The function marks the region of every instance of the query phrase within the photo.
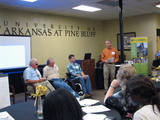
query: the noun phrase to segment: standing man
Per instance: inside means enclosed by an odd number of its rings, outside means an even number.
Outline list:
[[[34,84],[36,86],[39,84],[47,87],[47,90],[46,95],[52,91],[55,90],[48,80],[47,81],[44,77],[43,79],[38,69],[37,68],[38,64],[38,60],[34,58],[32,60],[31,58],[29,65],[31,65],[27,68],[25,70],[23,74],[24,79],[26,83]],[[30,93],[34,93],[34,90],[32,86],[28,86],[27,88]]]
[[[84,98],[90,97],[92,95],[91,91],[92,93],[91,86],[90,77],[87,75],[85,75],[80,66],[80,64],[76,63],[75,62],[75,56],[71,54],[71,55],[68,56],[68,58],[70,62],[67,67],[68,72],[71,74],[71,80],[79,80],[80,84],[82,85],[82,89]]]
[[[101,60],[104,64],[103,67],[104,83],[104,87],[107,91],[108,87],[108,80],[110,74],[110,76],[111,81],[114,79],[115,75],[115,64],[119,59],[118,51],[114,48],[111,46],[111,42],[110,40],[106,40],[105,44],[106,46],[106,48],[102,51]]]
[[[59,72],[59,69],[57,65],[55,63],[53,58],[49,58],[46,63],[47,64],[43,69],[43,77],[44,77],[48,80],[54,81],[52,83],[55,88],[63,88],[69,91],[73,94],[74,94],[75,97],[79,97],[79,95],[66,83],[61,79],[58,70]]]

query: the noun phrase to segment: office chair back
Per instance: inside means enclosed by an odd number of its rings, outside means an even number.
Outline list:
[[[28,100],[26,99],[30,99],[34,100],[35,99],[31,97],[31,93],[27,90],[27,86],[29,86],[29,85],[33,87],[34,91],[35,94],[36,92],[36,86],[33,84],[25,83],[23,76],[21,76],[22,83],[24,87],[25,98],[25,102]]]
[[[13,85],[9,85],[11,93],[10,91],[10,99],[13,103],[14,105],[15,103],[15,90]]]

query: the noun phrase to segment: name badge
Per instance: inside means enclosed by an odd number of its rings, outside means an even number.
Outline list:
[[[115,52],[112,52],[112,55],[115,55]]]

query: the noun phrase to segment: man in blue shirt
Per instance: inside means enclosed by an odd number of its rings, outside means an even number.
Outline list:
[[[24,79],[26,83],[34,84],[36,86],[39,84],[47,87],[47,90],[46,95],[52,91],[55,90],[48,80],[45,79],[47,78],[43,78],[40,73],[38,69],[37,68],[38,64],[38,60],[34,58],[32,60],[31,58],[29,65],[31,65],[27,68],[25,70],[23,74]],[[34,90],[32,86],[28,86],[27,89],[31,94],[32,92],[33,94]]]
[[[75,56],[71,54],[71,55],[68,56],[68,58],[70,62],[67,67],[68,72],[71,74],[71,80],[79,80],[80,84],[82,85],[82,89],[84,96],[84,98],[89,97],[92,95],[91,85],[90,78],[88,75],[85,75],[81,68],[80,64],[76,63],[75,62]]]

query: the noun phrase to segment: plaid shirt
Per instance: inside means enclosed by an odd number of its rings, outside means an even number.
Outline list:
[[[80,64],[76,63],[69,63],[67,67],[68,72],[71,73],[71,78],[77,77],[76,76],[77,74],[81,74],[83,72],[81,68]]]

